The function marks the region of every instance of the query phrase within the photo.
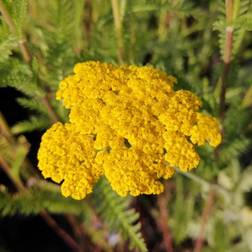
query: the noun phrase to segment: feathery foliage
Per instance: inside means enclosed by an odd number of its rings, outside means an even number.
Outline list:
[[[112,231],[118,232],[122,235],[125,240],[129,240],[130,246],[132,248],[136,248],[140,251],[147,251],[147,249],[143,239],[141,233],[140,234],[141,225],[138,221],[139,215],[134,209],[130,209],[130,203],[129,199],[120,197],[113,191],[108,183],[105,179],[101,179],[98,184],[95,190],[94,195],[95,205],[98,212],[105,221],[107,225],[108,224]]]
[[[71,199],[67,199],[61,196],[59,192],[55,192],[43,190],[39,190],[34,188],[30,190],[12,195],[6,192],[0,192],[0,216],[9,216],[18,214],[25,215],[37,214],[42,211],[47,210],[48,212],[56,214],[61,213],[70,213],[78,215],[83,214],[84,204],[78,202]]]

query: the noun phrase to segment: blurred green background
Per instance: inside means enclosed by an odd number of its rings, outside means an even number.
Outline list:
[[[1,108],[0,125],[0,245],[0,251],[146,251],[243,252],[252,251],[252,150],[251,146],[252,134],[252,30],[252,1],[248,0],[204,1],[178,0],[0,0],[0,104]],[[196,93],[203,102],[203,110],[219,118],[223,129],[223,144],[215,151],[209,147],[198,148],[202,159],[199,167],[189,173],[177,173],[174,177],[166,182],[166,192],[158,196],[148,196],[121,198],[114,193],[105,180],[100,182],[92,195],[83,201],[75,201],[61,196],[57,185],[43,179],[38,171],[36,157],[41,135],[55,121],[66,121],[68,113],[54,97],[60,80],[71,72],[74,64],[88,60],[97,60],[118,64],[153,65],[178,78],[176,89],[188,89]]]

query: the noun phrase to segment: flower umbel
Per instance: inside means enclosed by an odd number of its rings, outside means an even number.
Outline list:
[[[108,180],[115,191],[122,196],[129,194],[136,196],[142,194],[160,194],[164,188],[160,180],[170,178],[174,173],[175,166],[185,172],[199,165],[200,158],[195,149],[195,145],[202,145],[208,142],[211,146],[215,147],[221,143],[220,125],[215,118],[198,112],[201,105],[199,98],[189,91],[184,90],[174,91],[173,86],[176,82],[175,78],[167,75],[163,72],[150,66],[139,67],[135,66],[117,66],[99,62],[90,61],[77,64],[74,68],[74,74],[66,78],[61,82],[57,95],[57,99],[62,100],[66,108],[70,109],[70,122],[65,124],[59,123],[54,124],[43,136],[38,154],[39,168],[45,178],[49,178],[58,183],[62,182],[61,189],[63,195],[72,197],[76,199],[81,199],[91,192],[94,185],[99,178],[104,175]]]

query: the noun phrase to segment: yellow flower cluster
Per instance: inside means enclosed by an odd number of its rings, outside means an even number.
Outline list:
[[[70,109],[70,122],[65,124],[55,123],[43,136],[38,154],[39,168],[45,178],[49,178],[58,183],[62,183],[61,188],[63,196],[70,196],[76,199],[81,199],[91,192],[94,185],[99,178],[104,175],[108,180],[115,191],[122,196],[129,194],[136,196],[142,194],[160,194],[163,190],[162,178],[169,179],[174,173],[174,167],[187,171],[197,166],[200,159],[195,149],[195,145],[202,145],[207,142],[212,146],[217,146],[221,141],[220,127],[216,119],[198,112],[202,102],[191,92],[184,90],[174,91],[173,86],[176,82],[175,78],[149,66],[140,67],[136,66],[119,66],[98,62],[91,61],[77,64],[74,68],[74,74],[66,78],[61,82],[57,95],[57,99],[62,100],[66,108]]]

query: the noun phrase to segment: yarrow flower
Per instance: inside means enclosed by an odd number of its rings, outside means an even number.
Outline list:
[[[105,176],[115,191],[122,196],[131,195],[136,196],[142,194],[160,194],[164,189],[161,180],[171,178],[174,173],[174,166],[184,171],[188,171],[198,166],[200,158],[194,147],[208,143],[215,148],[221,141],[220,127],[218,122],[214,117],[197,112],[201,106],[199,98],[189,91],[184,90],[174,91],[173,89],[176,79],[155,68],[148,66],[141,67],[128,65],[119,66],[98,62],[90,61],[76,64],[74,68],[74,74],[66,78],[61,82],[56,96],[58,100],[62,100],[65,107],[70,110],[69,122],[65,124],[57,122],[43,135],[38,155],[38,166],[45,178],[51,178],[54,182],[61,183],[61,191],[64,196],[70,196],[75,199],[81,199],[91,192],[94,185],[101,176]]]

